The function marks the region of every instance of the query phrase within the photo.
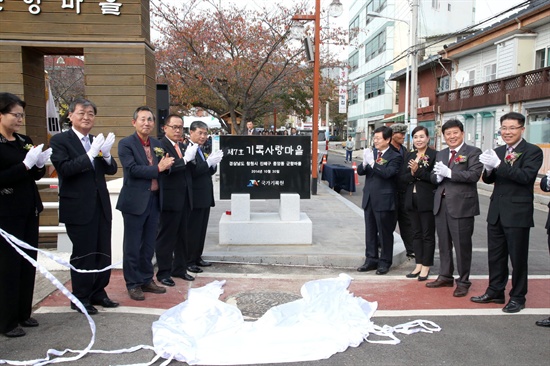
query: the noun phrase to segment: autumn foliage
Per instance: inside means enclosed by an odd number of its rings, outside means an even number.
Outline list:
[[[292,15],[305,10],[298,5],[290,9],[278,5],[275,10],[260,11],[237,8],[233,5],[224,5],[221,9],[218,1],[204,0],[183,1],[177,8],[153,3],[152,12],[162,37],[156,44],[157,74],[158,82],[169,83],[171,103],[185,111],[192,107],[201,107],[216,116],[230,113],[234,133],[240,134],[245,123],[236,124],[237,112],[241,113],[243,120],[253,120],[269,113],[276,109],[281,113],[296,113],[304,116],[311,98],[312,66],[304,60],[304,54],[299,42],[289,40],[288,36]]]

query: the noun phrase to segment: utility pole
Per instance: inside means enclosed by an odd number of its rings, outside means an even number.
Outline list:
[[[410,88],[411,92],[410,109],[410,114],[409,135],[411,134],[413,129],[417,127],[417,116],[418,94],[418,52],[417,48],[418,40],[417,34],[418,24],[418,9],[419,5],[418,0],[412,0],[412,17],[410,26],[412,43],[411,48],[412,57],[411,68],[411,79]]]

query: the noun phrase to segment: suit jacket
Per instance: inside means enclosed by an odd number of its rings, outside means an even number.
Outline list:
[[[374,211],[391,211],[396,210],[397,190],[397,184],[398,176],[403,160],[400,154],[390,147],[381,157],[385,161],[381,164],[375,162],[372,168],[369,164],[365,167],[363,164],[359,164],[357,168],[358,175],[365,175],[365,184],[363,188],[362,208],[365,209],[370,201]],[[374,148],[374,156],[376,159],[377,151]]]
[[[0,216],[28,215],[28,214],[41,212],[43,207],[35,181],[41,179],[45,173],[45,167],[40,169],[35,166],[28,170],[23,163],[23,161],[28,151],[23,147],[28,144],[33,145],[32,140],[27,136],[15,133],[15,143],[8,141],[5,137],[0,134]],[[9,227],[4,229],[9,231]]]
[[[401,167],[400,180],[405,186],[405,207],[408,211],[413,210],[413,190],[416,189],[417,199],[417,211],[433,211],[434,193],[436,186],[431,181],[431,177],[430,176],[434,166],[436,157],[436,151],[428,147],[425,153],[429,160],[423,163],[421,161],[415,175],[411,175],[411,171],[408,165],[408,161],[417,159],[417,151],[415,150],[410,152],[405,156],[405,160]]]
[[[534,227],[534,221],[533,217],[534,211],[534,184],[543,161],[543,152],[538,146],[528,143],[523,138],[514,151],[519,155],[516,161],[512,164],[506,163],[505,158],[507,146],[505,145],[496,148],[495,151],[501,162],[498,168],[492,170],[489,174],[484,170],[482,178],[485,183],[494,184],[494,188],[490,200],[487,222],[493,225],[497,223],[499,216],[503,226],[508,227]]]
[[[115,159],[111,157],[111,164],[108,164],[102,157],[96,157],[92,163],[76,133],[72,129],[53,136],[50,141],[52,152],[51,160],[57,172],[59,180],[59,221],[68,224],[82,225],[89,223],[92,218],[97,196],[100,197],[103,213],[108,220],[112,220],[112,215],[109,194],[106,184],[105,175],[114,175],[117,171],[117,165]],[[94,135],[89,134],[90,142],[93,142]]]
[[[150,197],[152,180],[157,179],[159,184],[160,198],[161,203],[163,199],[162,184],[163,184],[162,177],[165,174],[159,174],[157,165],[160,159],[155,153],[155,148],[159,148],[164,150],[159,140],[149,136],[151,153],[153,160],[153,164],[149,165],[146,154],[137,133],[135,133],[120,140],[118,147],[119,158],[123,167],[123,184],[116,208],[122,212],[136,215],[140,215],[144,213],[147,207]]]
[[[464,143],[455,156],[455,161],[451,163],[450,167],[452,172],[451,179],[445,177],[439,184],[436,180],[436,176],[432,170],[431,177],[431,182],[439,185],[435,191],[434,200],[434,216],[438,213],[440,209],[443,191],[447,201],[447,210],[451,217],[458,218],[472,217],[480,214],[478,193],[477,192],[477,182],[479,181],[483,168],[483,164],[479,161],[480,149],[476,147],[468,145]],[[450,148],[439,151],[436,155],[436,162],[440,161],[447,166],[450,158]],[[462,161],[457,163],[457,159]]]
[[[211,176],[215,174],[217,167],[208,167],[207,163],[200,155],[199,150],[197,153],[195,163],[190,165],[192,180],[193,209],[200,208],[206,208],[215,206],[212,177]]]
[[[161,205],[163,211],[180,211],[184,209],[186,199],[187,199],[191,208],[193,200],[192,195],[192,179],[190,169],[188,168],[192,163],[186,164],[183,158],[179,158],[174,146],[170,140],[166,136],[161,139],[162,148],[171,156],[175,158],[174,164],[172,166],[163,177],[163,197]],[[178,143],[178,145],[183,155],[184,150],[182,144]]]
[[[545,191],[546,192],[550,192],[550,183],[547,177],[548,176],[546,176],[541,179],[540,186],[541,190]],[[545,227],[547,229],[549,234],[550,234],[550,210]],[[548,205],[549,209],[550,209],[550,201]]]

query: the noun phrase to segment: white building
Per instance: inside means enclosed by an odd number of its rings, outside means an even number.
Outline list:
[[[406,67],[409,44],[409,25],[411,21],[410,0],[356,0],[351,3],[349,11],[350,19],[350,42],[348,62],[350,69],[348,95],[348,132],[352,135],[361,134],[354,139],[364,146],[366,138],[371,134],[373,129],[383,124],[385,115],[397,112],[396,95],[397,97],[396,83],[387,79],[393,72]],[[418,15],[418,38],[420,42],[427,37],[455,32],[474,24],[475,16],[475,0],[417,0],[419,4]],[[392,19],[376,18],[366,15],[373,12]],[[392,122],[400,120],[393,117]]]

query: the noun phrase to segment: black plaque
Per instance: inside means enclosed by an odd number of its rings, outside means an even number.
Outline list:
[[[301,199],[310,199],[311,153],[311,140],[309,136],[236,136],[226,135],[220,137],[220,148],[225,153],[220,165],[220,199],[230,199],[232,193],[249,193],[251,199],[279,199],[281,193],[298,193]]]

